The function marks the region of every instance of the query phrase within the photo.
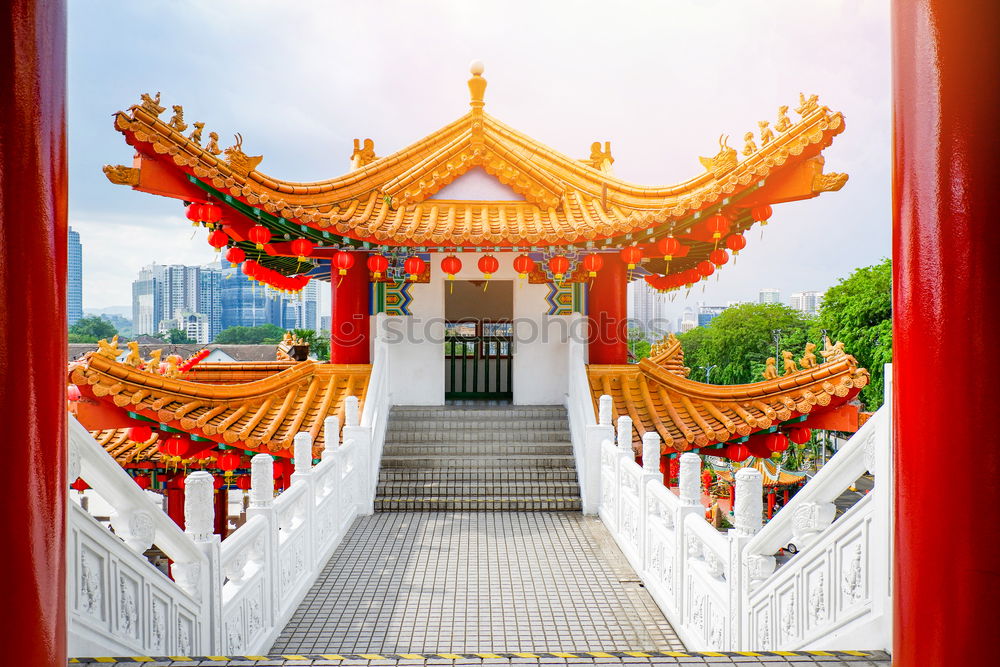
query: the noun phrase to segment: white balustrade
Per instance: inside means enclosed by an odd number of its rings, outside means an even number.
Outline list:
[[[763,525],[763,479],[759,471],[744,467],[735,474],[734,529],[722,534],[705,520],[700,487],[700,457],[690,452],[680,456],[679,495],[664,487],[657,467],[636,465],[632,449],[632,422],[627,416],[619,417],[616,439],[607,423],[592,426],[605,429],[596,464],[584,463],[600,470],[598,514],[689,650],[785,650],[841,648],[884,649],[891,644],[891,430],[888,406],[879,410],[767,524]],[[876,475],[874,489],[838,518],[834,501],[868,470]],[[643,462],[651,461],[660,439],[654,433],[643,436]],[[573,436],[577,459],[587,458],[585,429]],[[602,396],[598,410],[602,422],[611,420],[610,398]],[[778,567],[778,552],[791,546],[797,552]],[[886,406],[891,405],[891,385],[887,384]]]
[[[70,476],[81,477],[116,510],[109,531],[76,503],[69,503],[68,544],[69,655],[240,655],[266,653],[300,603],[358,514],[371,511],[390,401],[387,387],[384,342],[376,337],[375,356],[363,411],[359,412],[357,399],[348,400],[341,446],[336,417],[325,420],[325,445],[319,465],[312,466],[312,440],[307,432],[294,437],[295,470],[290,486],[275,498],[272,456],[258,453],[251,461],[251,485],[247,521],[222,541],[214,532],[213,476],[204,471],[191,472],[185,479],[185,531],[181,530],[82,427],[70,415]],[[172,561],[170,576],[156,568],[141,554],[154,544]]]

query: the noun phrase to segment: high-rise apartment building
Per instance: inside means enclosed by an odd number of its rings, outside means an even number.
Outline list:
[[[656,337],[665,335],[671,331],[670,321],[666,312],[666,301],[664,295],[658,292],[643,280],[635,280],[628,284],[627,291],[627,304],[628,316],[631,325],[635,326]]]
[[[73,325],[83,317],[82,298],[82,245],[79,233],[70,227],[68,231],[67,264],[67,319],[69,325]]]
[[[207,267],[153,264],[140,270],[137,280],[133,282],[133,334],[154,334],[171,328],[188,329],[197,334],[190,336],[201,344],[210,343],[222,328],[222,301],[219,287],[222,271],[214,266]],[[177,326],[183,318],[184,326]]]
[[[814,315],[818,314],[820,305],[825,292],[815,291],[804,291],[791,294],[790,303],[791,308],[795,309],[810,315]]]
[[[726,310],[727,306],[708,306],[699,304],[697,318],[697,326],[706,326],[721,313]]]
[[[766,288],[759,291],[759,303],[763,304],[766,303],[772,303],[776,304],[781,303],[780,290],[771,288]]]

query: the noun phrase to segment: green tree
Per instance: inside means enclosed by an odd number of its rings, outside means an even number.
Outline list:
[[[109,339],[118,333],[116,329],[109,321],[97,316],[91,316],[80,319],[68,329],[70,343],[95,343],[100,339]]]
[[[158,337],[171,344],[192,344],[197,342],[192,339],[182,330],[178,328],[172,328],[167,331],[158,333]]]
[[[646,335],[645,331],[639,328],[628,328],[628,349],[631,356],[636,363],[642,359],[650,356],[651,344]]]
[[[220,344],[279,344],[284,334],[284,329],[272,324],[265,324],[252,327],[235,326],[225,329],[217,335],[214,342]]]
[[[317,360],[324,361],[328,361],[330,354],[330,343],[329,338],[318,334],[316,331],[305,329],[294,329],[293,334],[307,343],[310,347],[310,352],[315,355]]]
[[[831,341],[843,341],[845,351],[855,357],[859,364],[871,372],[871,382],[860,392],[860,400],[867,409],[874,410],[882,405],[884,390],[884,365],[892,361],[892,280],[891,259],[886,259],[878,264],[857,269],[825,293],[821,307],[819,318],[819,327],[826,329]]]
[[[685,353],[685,365],[693,369],[692,379],[704,380],[704,368],[714,366],[710,378],[713,384],[743,384],[762,380],[766,359],[776,355],[774,332],[779,331],[778,348],[789,350],[800,356],[807,341],[819,338],[814,319],[781,304],[742,304],[725,310],[705,327],[697,327],[679,336]],[[776,362],[780,373],[782,367],[780,354]]]

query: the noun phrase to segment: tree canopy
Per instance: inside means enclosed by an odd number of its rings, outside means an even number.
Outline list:
[[[819,326],[826,330],[832,341],[842,341],[846,352],[854,356],[859,364],[871,372],[871,382],[860,392],[860,401],[870,410],[877,409],[883,403],[884,381],[884,365],[892,361],[892,301],[891,292],[892,282],[891,259],[887,259],[873,266],[859,268],[825,293],[819,317]]]
[[[158,337],[171,344],[192,344],[197,342],[190,338],[186,332],[178,328],[172,328],[167,331],[158,333]]]
[[[115,327],[109,321],[97,316],[89,316],[80,319],[68,329],[70,343],[95,343],[100,339],[109,339],[118,333]]]
[[[704,382],[707,367],[711,369],[708,376],[712,384],[740,384],[761,381],[767,358],[776,356],[775,331],[779,337],[777,348],[793,351],[797,357],[801,356],[807,341],[819,342],[815,319],[781,304],[762,304],[746,303],[726,309],[704,327],[697,327],[680,335],[685,357],[685,365],[692,369],[691,378]],[[781,362],[779,353],[777,363],[780,372]]]
[[[225,329],[217,335],[214,342],[220,344],[279,344],[285,332],[282,328],[272,324],[264,324],[253,327],[238,326]]]

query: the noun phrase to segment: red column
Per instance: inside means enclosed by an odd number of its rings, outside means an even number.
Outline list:
[[[215,496],[215,533],[219,535],[221,539],[225,539],[228,529],[228,490],[225,488],[216,489]]]
[[[369,277],[366,252],[355,252],[355,263],[344,276],[339,276],[335,267],[332,274],[331,324],[331,335],[330,358],[331,363],[351,364],[366,364],[370,362],[369,341]]]
[[[617,254],[605,254],[603,267],[590,285],[588,295],[589,347],[589,362],[593,364],[626,364],[628,357],[627,338],[627,305],[626,286],[627,268]]]
[[[183,531],[185,522],[184,517],[184,512],[185,496],[183,486],[184,475],[180,474],[176,474],[168,480],[166,487],[167,505],[167,514]]]
[[[64,1],[8,0],[0,14],[0,318],[0,405],[4,406],[3,430],[5,481],[0,485],[6,605],[11,611],[0,626],[0,646],[4,647],[6,663],[43,666],[66,665],[65,526],[67,488],[66,469],[66,394],[67,350],[65,289],[66,281],[66,136],[65,131],[66,21]]]
[[[1000,329],[997,288],[1000,283],[1000,227],[997,223],[997,156],[1000,149],[998,37],[1000,33],[1000,3],[941,0],[896,0],[893,5],[894,131],[894,380],[895,542],[893,663],[902,666],[975,664],[982,661],[983,630],[992,618],[1000,595],[1000,564],[997,535],[973,502],[955,504],[947,495],[954,482],[941,486],[941,469],[953,465],[962,444],[993,438],[988,415],[995,413],[997,333]],[[974,464],[978,497],[990,499],[1000,494],[1000,446],[977,447]]]

